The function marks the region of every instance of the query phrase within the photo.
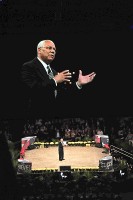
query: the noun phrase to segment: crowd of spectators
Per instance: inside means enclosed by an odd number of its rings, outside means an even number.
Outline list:
[[[95,135],[98,134],[108,135],[111,144],[114,143],[115,138],[116,139],[120,139],[123,141],[129,141],[132,145],[133,135],[133,117],[91,117],[87,118],[66,118],[58,119],[60,118],[50,119],[40,119],[23,121],[22,124],[22,129],[20,133],[13,133],[16,131],[11,129],[10,127],[13,121],[14,120],[5,120],[3,121],[4,127],[4,131],[6,135],[9,140],[13,140],[13,137],[15,137],[15,134],[20,134],[22,139],[22,137],[33,136],[37,136],[38,140],[41,141],[49,140],[53,138],[58,138],[62,137],[67,140],[82,140],[86,139],[86,137],[89,139],[94,139]],[[17,122],[15,122],[16,124],[16,128],[17,126]],[[18,126],[20,126],[19,123]]]
[[[47,140],[47,139],[63,137],[65,141],[66,140],[73,140],[71,141],[79,140],[83,140],[87,138],[90,139],[94,139],[95,135],[97,134],[101,134],[108,135],[109,137],[110,142],[113,143],[115,139],[119,139],[127,141],[132,140],[133,140],[133,117],[124,117],[104,118],[100,117],[102,118],[92,118],[86,119],[78,118],[58,119],[47,120],[41,119],[37,119],[32,121],[28,120],[27,121],[24,125],[22,135],[23,137],[36,135],[39,140],[40,141]]]

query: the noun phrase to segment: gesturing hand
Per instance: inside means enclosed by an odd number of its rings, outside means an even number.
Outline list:
[[[56,75],[55,75],[54,79],[55,79],[57,83],[68,82],[70,82],[70,78],[72,77],[70,72],[68,71],[70,70],[65,70],[61,72]]]
[[[92,80],[93,82],[93,80],[96,75],[96,73],[95,72],[89,73],[91,74],[85,75],[83,77],[82,72],[83,71],[79,70],[79,74],[77,83],[79,87],[80,86],[90,83]]]

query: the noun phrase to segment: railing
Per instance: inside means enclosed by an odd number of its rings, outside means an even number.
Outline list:
[[[119,148],[113,145],[110,145],[110,152],[112,152],[112,151],[116,153],[119,153],[123,155],[132,159],[133,159],[133,154],[130,153],[126,151],[121,148]]]

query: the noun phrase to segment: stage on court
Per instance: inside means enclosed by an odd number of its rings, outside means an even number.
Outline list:
[[[93,146],[69,146],[65,146],[64,149],[64,156],[65,160],[61,161],[59,161],[58,150],[58,146],[53,146],[55,147],[50,146],[47,148],[43,148],[28,150],[26,150],[25,155],[25,159],[28,160],[32,163],[32,170],[40,170],[51,169],[55,169],[59,170],[60,168],[60,166],[71,166],[71,169],[82,168],[98,169],[99,167],[99,160],[104,157],[109,155],[106,153],[102,153],[104,152],[104,148],[100,148]]]

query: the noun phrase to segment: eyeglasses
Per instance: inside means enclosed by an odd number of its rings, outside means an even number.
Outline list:
[[[56,48],[49,46],[45,47],[39,47],[41,48],[45,48],[49,50],[54,50],[56,53]]]

